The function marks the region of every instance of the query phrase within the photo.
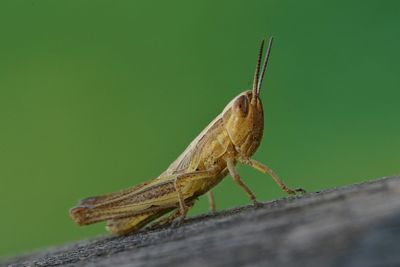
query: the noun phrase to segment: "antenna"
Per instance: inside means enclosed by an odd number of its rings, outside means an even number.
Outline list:
[[[258,78],[258,83],[255,91],[257,96],[258,96],[261,88],[262,83],[267,66],[273,41],[273,37],[270,37],[268,47],[265,58],[261,73],[261,76],[259,80]],[[253,91],[254,93],[254,89],[253,87]]]
[[[252,92],[253,96],[256,96],[257,94],[257,90],[259,82],[259,75],[261,62],[263,51],[264,44],[265,40],[262,40],[260,47],[257,61],[256,68],[254,76]]]

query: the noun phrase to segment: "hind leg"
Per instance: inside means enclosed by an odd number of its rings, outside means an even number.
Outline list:
[[[161,219],[154,223],[148,228],[153,229],[164,226],[169,225],[174,222],[177,218],[181,217],[181,210],[179,209],[174,210],[169,216],[161,218]],[[187,204],[187,206],[188,210],[192,208],[194,205],[194,201]]]
[[[213,169],[209,169],[211,170],[204,171],[200,171],[188,173],[184,173],[177,176],[174,180],[174,186],[178,196],[178,201],[180,212],[179,220],[177,224],[181,224],[184,220],[189,209],[188,205],[189,204],[185,203],[185,199],[184,192],[182,192],[182,188],[184,187],[185,183],[185,182],[189,182],[204,179],[216,179],[217,177],[217,172]]]
[[[155,211],[141,214],[130,217],[125,218],[113,219],[107,221],[106,230],[111,233],[117,235],[124,235],[132,233],[137,231],[152,221],[164,215],[175,208],[171,208],[169,209]]]

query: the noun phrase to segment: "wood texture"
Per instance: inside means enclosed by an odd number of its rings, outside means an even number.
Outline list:
[[[400,266],[400,177],[391,177],[354,185],[336,188],[320,192],[310,193],[302,196],[286,198],[266,203],[259,208],[248,206],[220,212],[213,216],[207,215],[188,219],[181,227],[149,230],[125,237],[105,237],[81,242],[3,261],[0,266],[178,266],[310,266],[366,267],[379,266]]]

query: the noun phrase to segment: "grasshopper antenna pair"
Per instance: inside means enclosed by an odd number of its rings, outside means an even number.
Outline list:
[[[265,74],[269,59],[272,46],[273,42],[273,36],[269,38],[268,46],[266,54],[262,68],[260,77],[260,69],[262,57],[264,46],[265,40],[263,39],[260,46],[258,58],[254,78],[252,92],[253,90],[253,94],[259,96],[260,91],[263,80]]]

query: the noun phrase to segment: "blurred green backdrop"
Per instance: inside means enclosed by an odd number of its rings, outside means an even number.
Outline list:
[[[1,199],[0,256],[4,257],[31,250],[72,241],[104,233],[104,224],[78,228],[69,218],[67,210],[81,198],[125,188],[158,175],[173,161],[186,146],[223,108],[230,99],[251,85],[257,51],[261,38],[272,34],[276,37],[262,93],[266,117],[265,138],[255,158],[270,165],[290,187],[301,186],[311,191],[397,174],[400,170],[399,100],[400,22],[399,1],[157,1],[20,1],[0,1],[0,159]],[[285,196],[270,178],[242,166],[240,172],[259,199],[264,201]],[[215,191],[218,209],[248,204],[247,196],[228,178]],[[202,199],[191,214],[208,212],[207,200]]]

